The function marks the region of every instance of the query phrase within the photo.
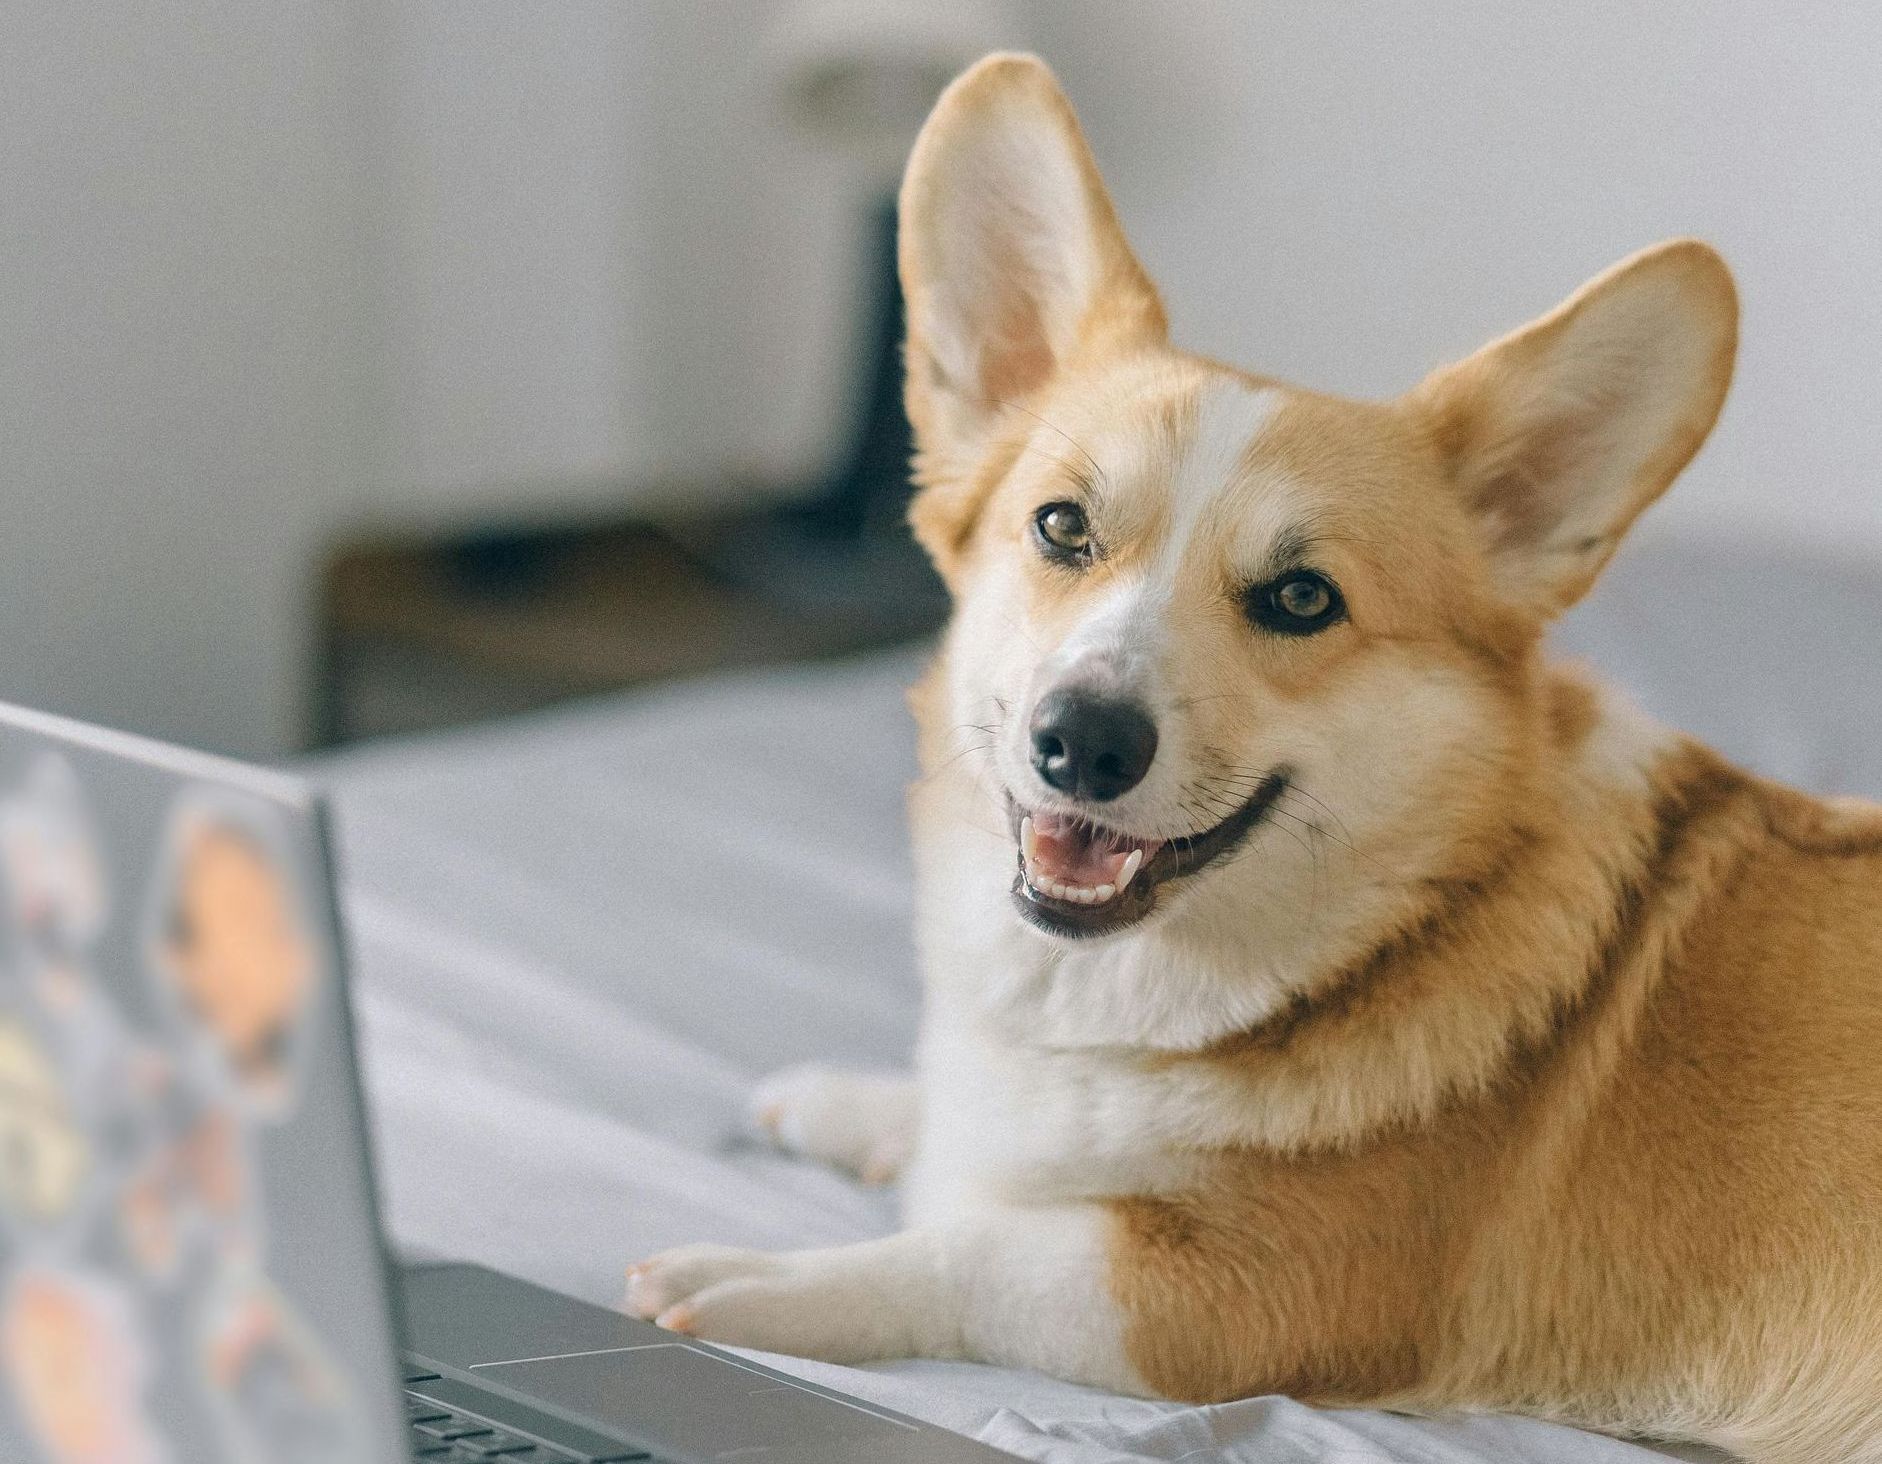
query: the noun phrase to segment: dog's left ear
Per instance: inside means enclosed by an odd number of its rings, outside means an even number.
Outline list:
[[[1729,270],[1714,250],[1696,240],[1675,240],[1643,251],[1596,277],[1550,314],[1432,376],[1407,399],[1423,415],[1485,537],[1497,582],[1507,597],[1546,617],[1566,608],[1585,594],[1635,518],[1664,491],[1697,451],[1715,422],[1731,378],[1737,336],[1737,296]]]
[[[1046,66],[1032,56],[1005,54],[985,58],[951,84],[936,104],[912,151],[900,196],[899,261],[907,315],[907,404],[919,451],[916,475],[925,487],[910,513],[918,536],[946,574],[968,533],[986,485],[973,482],[995,427],[1077,360],[1166,335],[1165,315],[1154,288],[1127,243],[1072,109]]]

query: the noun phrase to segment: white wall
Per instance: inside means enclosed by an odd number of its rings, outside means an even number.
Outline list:
[[[1428,4],[1170,3],[1152,7],[1107,0],[1059,0],[1033,8],[1037,40],[1073,94],[1137,247],[1166,289],[1181,342],[1319,387],[1362,394],[1395,393],[1435,364],[1537,314],[1603,265],[1662,237],[1692,232],[1715,242],[1737,271],[1745,305],[1739,376],[1713,442],[1652,518],[1661,526],[1730,525],[1882,553],[1882,9],[1857,0],[1792,6],[1712,0],[1586,0],[1551,6],[1468,0]]]
[[[0,49],[0,697],[236,751],[284,748],[300,721],[314,537],[359,485],[357,401],[363,367],[357,307],[354,5],[326,0],[256,6],[201,0],[87,0],[76,4],[6,4]]]
[[[511,0],[392,0],[373,68],[385,96],[385,129],[375,149],[385,245],[379,257],[389,389],[381,417],[383,484],[371,511],[396,524],[448,523],[489,510],[522,520],[749,491],[752,484],[813,476],[832,451],[857,301],[854,279],[862,206],[846,169],[786,126],[765,43],[779,0],[700,4],[573,0],[522,6]]]

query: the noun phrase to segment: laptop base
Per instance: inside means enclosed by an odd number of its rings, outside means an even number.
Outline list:
[[[429,1263],[405,1268],[398,1274],[410,1392],[586,1460],[654,1459],[690,1464],[733,1459],[761,1464],[974,1464],[1013,1456],[941,1429],[826,1389],[637,1320],[478,1266]]]

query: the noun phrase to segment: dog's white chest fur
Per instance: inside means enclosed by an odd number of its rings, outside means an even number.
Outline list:
[[[906,1177],[904,1204],[910,1223],[931,1223],[966,1212],[1015,1203],[1049,1203],[1108,1194],[1156,1192],[1178,1184],[1191,1172],[1187,1162],[1167,1146],[1140,1101],[1137,1078],[1116,1059],[1098,1051],[1057,1051],[1001,1040],[936,1013],[925,1027],[920,1055],[921,1127],[914,1163]]]
[[[923,930],[929,989],[918,1061],[922,1118],[915,1162],[907,1176],[904,1208],[914,1224],[997,1204],[1051,1202],[1109,1194],[1157,1192],[1179,1184],[1192,1173],[1192,1160],[1169,1142],[1170,1115],[1199,1100],[1177,1076],[1160,1079],[1142,1065],[1146,1049],[1194,1047],[1261,1014],[1270,998],[1250,993],[1246,976],[1237,984],[1153,933],[1076,950],[1049,944],[1012,918],[986,918],[1005,905],[1013,870],[1006,861],[944,837],[922,864],[937,877],[924,881]]]

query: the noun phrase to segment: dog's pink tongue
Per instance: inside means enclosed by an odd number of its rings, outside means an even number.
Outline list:
[[[1146,860],[1162,841],[1131,841],[1112,834],[1095,832],[1090,826],[1064,815],[1044,813],[1031,816],[1031,860],[1044,874],[1064,884],[1093,888],[1106,884],[1116,884],[1131,853],[1141,849]]]

